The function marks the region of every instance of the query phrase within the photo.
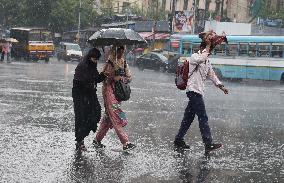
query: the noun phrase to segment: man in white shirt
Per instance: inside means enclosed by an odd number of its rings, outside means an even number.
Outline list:
[[[189,77],[187,85],[187,96],[189,99],[179,131],[175,138],[174,144],[176,148],[189,149],[190,147],[185,143],[184,138],[190,126],[194,119],[195,115],[198,115],[199,126],[202,137],[205,147],[205,154],[207,154],[211,151],[219,148],[223,145],[219,143],[212,143],[212,138],[209,125],[208,124],[208,119],[203,98],[204,94],[204,83],[206,79],[210,79],[214,84],[226,94],[228,94],[228,90],[222,85],[212,68],[211,64],[208,57],[215,45],[212,38],[215,34],[208,33],[203,37],[203,41],[200,46],[200,50],[196,53],[192,54],[190,61],[189,72]]]

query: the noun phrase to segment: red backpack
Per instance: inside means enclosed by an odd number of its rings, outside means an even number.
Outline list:
[[[178,62],[176,73],[175,83],[177,88],[181,90],[185,90],[187,86],[189,70],[189,61],[185,60],[183,60],[179,59]]]

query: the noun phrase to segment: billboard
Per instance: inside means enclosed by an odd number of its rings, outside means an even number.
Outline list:
[[[179,33],[181,32],[186,33],[190,33],[192,32],[193,24],[193,11],[175,11],[175,16],[173,18],[173,28],[174,32]]]

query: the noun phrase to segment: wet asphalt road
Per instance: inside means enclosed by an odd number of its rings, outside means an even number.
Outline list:
[[[155,183],[202,182],[284,182],[284,87],[275,82],[252,81],[238,82],[223,81],[229,89],[231,94],[225,96],[209,82],[207,83],[205,101],[214,142],[223,142],[224,146],[221,150],[215,152],[208,158],[203,155],[204,150],[196,118],[186,138],[187,142],[191,145],[191,150],[186,152],[177,152],[173,150],[172,142],[180,124],[187,101],[185,93],[176,89],[173,80],[173,74],[155,72],[150,70],[140,71],[136,68],[131,68],[134,79],[132,83],[132,96],[130,100],[122,104],[130,122],[125,129],[128,133],[131,141],[139,146],[130,153],[123,153],[118,138],[112,129],[103,141],[107,147],[103,150],[97,150],[90,144],[95,136],[92,132],[86,140],[88,151],[81,154],[75,152],[73,103],[71,96],[72,81],[75,67],[77,63],[52,61],[48,63],[41,62],[37,63],[17,62],[0,64],[0,155],[0,182],[93,182],[100,183],[125,182],[142,183],[151,182]],[[99,85],[98,95],[102,105],[101,85]]]

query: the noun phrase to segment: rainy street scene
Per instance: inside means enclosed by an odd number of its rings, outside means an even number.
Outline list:
[[[0,0],[0,182],[7,183],[23,182],[70,183],[248,183],[284,183],[284,12],[284,0],[217,0],[213,1],[205,0],[62,0],[12,0],[6,1]]]

